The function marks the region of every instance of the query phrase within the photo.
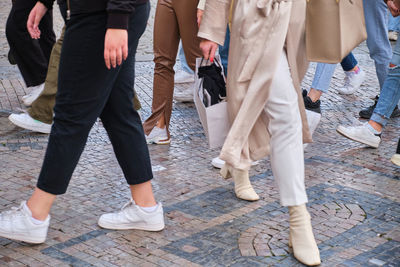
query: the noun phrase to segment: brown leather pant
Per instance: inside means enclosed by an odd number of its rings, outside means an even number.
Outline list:
[[[145,122],[143,126],[146,135],[148,135],[154,127],[161,116],[164,116],[167,130],[169,136],[169,126],[172,110],[174,83],[174,68],[180,39],[182,40],[182,44],[187,62],[190,68],[194,70],[196,57],[201,57],[201,52],[199,46],[200,40],[197,36],[198,29],[196,16],[198,0],[158,0],[155,18],[154,29],[154,59],[155,65],[153,87],[152,114]]]

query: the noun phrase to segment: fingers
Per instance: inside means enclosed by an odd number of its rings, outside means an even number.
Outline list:
[[[105,49],[104,52],[105,66],[106,64],[107,69],[111,69],[110,56],[109,50],[107,49]]]
[[[213,62],[214,60],[215,55],[217,47],[216,45],[212,45],[210,53],[210,61]]]
[[[40,37],[40,32],[39,28],[40,18],[38,18],[37,13],[34,8],[30,13],[28,17],[27,24],[27,28],[31,38],[35,39],[39,39]]]
[[[128,56],[128,47],[126,44],[122,49],[122,56],[123,60],[126,60]]]

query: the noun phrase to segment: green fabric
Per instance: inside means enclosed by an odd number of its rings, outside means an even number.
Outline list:
[[[31,107],[28,110],[29,115],[33,118],[39,121],[50,124],[53,122],[53,110],[55,103],[58,81],[58,73],[61,51],[64,35],[65,29],[65,25],[60,37],[55,44],[52,50],[49,62],[48,70],[45,82],[45,86],[43,91],[37,99],[33,102]],[[134,91],[133,105],[136,111],[141,108],[141,104],[138,98],[136,93]]]

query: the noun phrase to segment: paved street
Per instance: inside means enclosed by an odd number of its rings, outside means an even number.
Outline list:
[[[115,157],[108,137],[99,120],[92,129],[85,150],[75,171],[67,193],[57,198],[51,212],[52,217],[47,241],[39,246],[0,238],[0,266],[232,266],[302,266],[293,257],[288,245],[288,211],[280,206],[278,192],[272,176],[269,160],[265,159],[251,169],[251,181],[261,200],[252,203],[239,200],[234,196],[232,180],[224,180],[209,162],[218,154],[218,149],[210,150],[193,104],[174,103],[171,125],[171,145],[149,146],[154,174],[153,184],[156,197],[164,206],[166,227],[163,231],[154,233],[139,231],[109,231],[98,227],[97,220],[101,214],[118,209],[129,200],[129,191]],[[314,143],[307,146],[305,153],[306,184],[315,236],[321,252],[322,266],[400,266],[400,169],[389,161],[395,151],[400,132],[400,118],[391,120],[382,136],[382,143],[378,149],[371,149],[340,136],[335,130],[338,124],[350,124],[358,119],[358,111],[372,103],[372,99],[379,91],[373,61],[369,58],[367,47],[363,44],[355,50],[355,55],[368,77],[356,94],[345,96],[337,93],[337,88],[343,84],[344,74],[339,64],[336,70],[329,93],[322,96],[322,120],[314,135]],[[0,212],[17,206],[30,195],[38,178],[49,135],[35,133],[15,127],[7,119],[9,113],[25,109],[20,98],[28,93],[16,67],[10,66],[7,60],[8,45],[5,35],[5,23],[11,4],[9,0],[3,0],[0,6]],[[154,7],[148,27],[139,46],[135,88],[143,105],[140,116],[147,118],[151,110],[153,64],[152,59],[152,29],[154,14]],[[316,65],[311,65],[302,88],[309,88]],[[60,30],[63,23],[55,10],[56,30]]]

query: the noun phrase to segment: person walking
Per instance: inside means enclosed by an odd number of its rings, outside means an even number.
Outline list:
[[[37,40],[31,39],[28,32],[26,23],[29,13],[37,2],[37,0],[14,0],[6,25],[6,36],[9,44],[12,57],[15,61],[21,73],[23,79],[27,87],[28,94],[22,97],[22,101],[26,106],[30,106],[33,102],[43,90],[48,67],[49,59],[52,48],[55,42],[55,34],[53,30],[53,18],[51,9],[45,13],[40,23],[39,28],[41,32],[41,38]]]
[[[319,251],[313,235],[310,216],[305,205],[307,198],[304,182],[304,164],[303,141],[311,142],[311,138],[307,123],[300,85],[308,65],[305,56],[305,1],[235,1],[233,8],[227,89],[228,112],[232,125],[221,151],[220,158],[226,162],[220,173],[225,177],[233,176],[236,195],[241,198],[256,199],[258,196],[250,184],[248,172],[252,160],[257,160],[271,154],[271,167],[279,188],[281,204],[289,207],[290,229],[289,245],[293,247],[294,256],[302,263],[308,265],[320,265]],[[204,58],[213,61],[218,44],[222,45],[224,41],[230,6],[232,1],[207,1],[198,36],[205,39],[200,43]]]
[[[7,118],[16,126],[36,132],[43,133],[50,133],[54,115],[53,114],[57,91],[59,66],[61,51],[65,30],[64,26],[60,37],[57,41],[52,50],[50,58],[48,70],[43,90],[35,101],[32,102],[31,107],[28,108],[26,112],[20,113],[13,113]],[[133,104],[136,111],[142,107],[135,91],[134,92]],[[128,55],[135,58],[135,51],[133,51]],[[134,68],[133,70],[133,78],[134,76]]]
[[[45,241],[50,220],[49,212],[56,196],[66,192],[70,179],[85,145],[90,130],[99,116],[109,136],[119,164],[130,187],[131,199],[119,212],[101,215],[98,222],[101,227],[111,229],[137,229],[151,231],[158,231],[164,229],[163,206],[155,201],[151,186],[152,172],[149,154],[139,115],[134,109],[131,101],[132,96],[134,58],[127,55],[135,52],[140,37],[145,29],[151,4],[146,0],[100,0],[93,2],[74,0],[68,0],[67,22],[60,62],[58,90],[54,111],[55,115],[45,157],[36,188],[28,201],[23,201],[19,208],[0,213],[0,236],[32,243],[41,243]],[[39,21],[52,6],[54,0],[40,0],[31,11],[28,22],[28,28],[32,38],[40,38]]]
[[[397,108],[397,104],[400,99],[400,39],[397,40],[390,63],[390,69],[382,88],[380,96],[374,109],[369,121],[361,125],[349,126],[340,125],[337,127],[337,131],[344,136],[355,141],[362,143],[374,148],[378,148],[381,141],[381,134],[388,121],[393,114],[393,111]],[[394,3],[388,0],[389,7],[393,16],[399,16],[400,14],[399,10],[392,4]],[[400,2],[399,4],[399,8],[400,10]]]
[[[170,135],[169,128],[172,111],[174,84],[174,68],[180,40],[182,40],[182,45],[188,65],[193,71],[195,68],[195,61],[197,57],[201,57],[201,52],[199,48],[200,39],[196,36],[198,30],[197,19],[196,17],[199,0],[158,0],[155,17],[154,26],[154,61],[155,65],[154,72],[152,110],[152,114],[146,120],[143,125],[148,144],[170,144]]]

